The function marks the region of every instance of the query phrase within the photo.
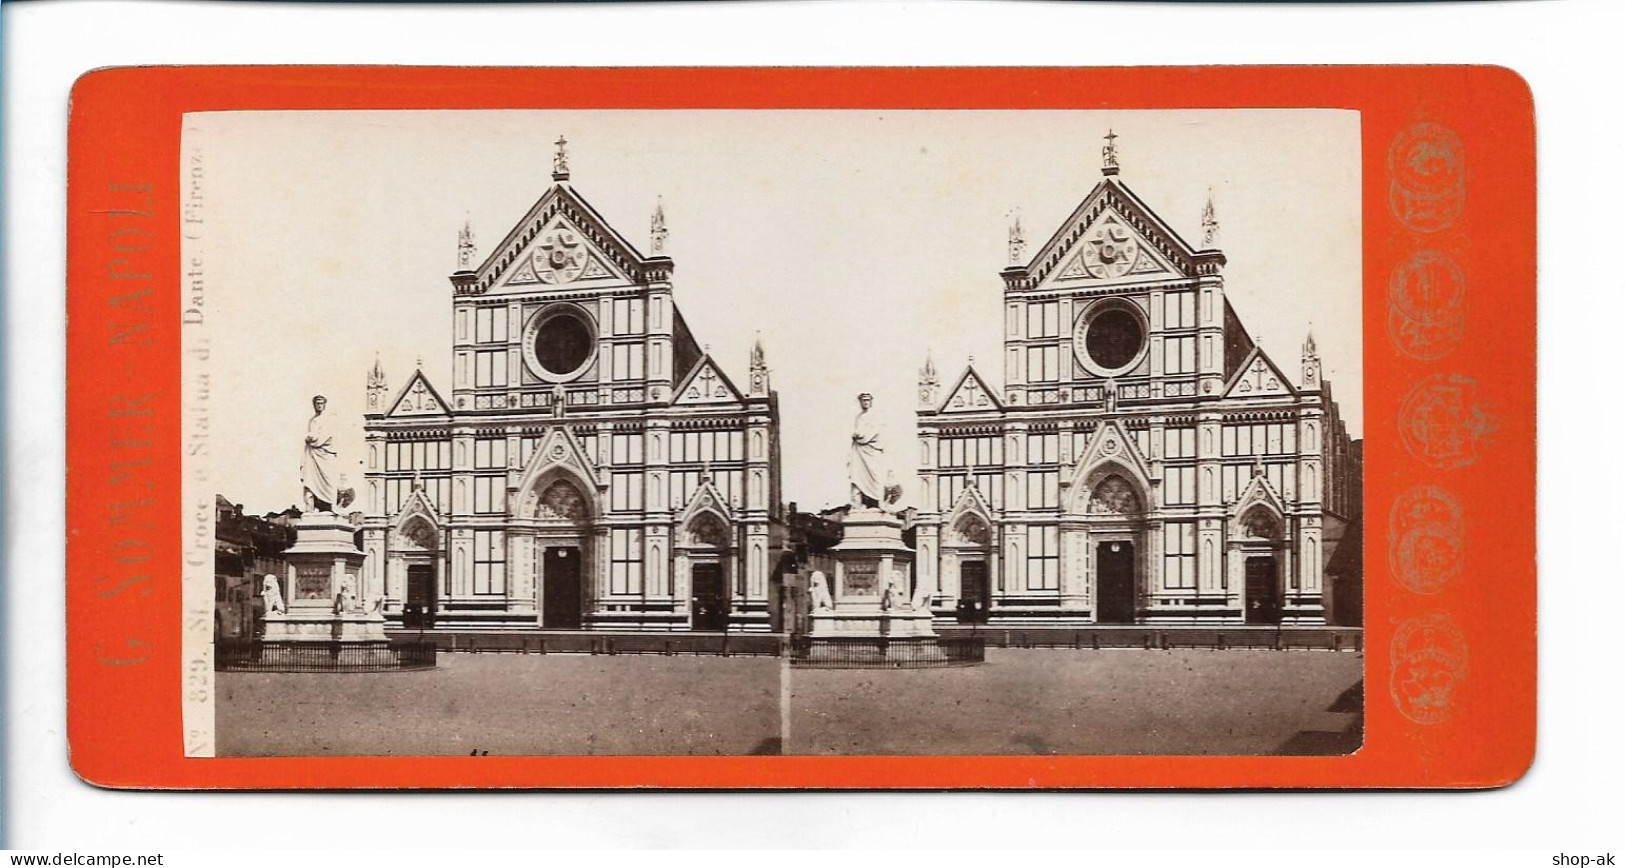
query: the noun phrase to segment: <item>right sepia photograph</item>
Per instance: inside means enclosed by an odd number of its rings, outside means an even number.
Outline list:
[[[1331,109],[1193,111],[835,111],[240,112],[188,115],[183,145],[200,195],[198,237],[185,254],[207,286],[212,460],[188,470],[214,487],[215,573],[187,573],[188,588],[214,588],[212,755],[1345,755],[1360,749],[1364,728],[1360,114]],[[1433,297],[1422,268],[1399,295]]]

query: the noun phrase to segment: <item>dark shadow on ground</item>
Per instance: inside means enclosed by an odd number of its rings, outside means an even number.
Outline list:
[[[1276,755],[1290,755],[1335,756],[1352,754],[1363,745],[1363,720],[1364,702],[1363,679],[1348,688],[1327,708],[1327,712],[1351,715],[1351,719],[1341,731],[1303,731],[1296,734],[1272,752]]]

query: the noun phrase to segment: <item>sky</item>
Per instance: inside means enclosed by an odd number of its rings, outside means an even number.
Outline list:
[[[202,155],[204,286],[215,400],[212,423],[216,489],[256,514],[299,502],[299,457],[312,394],[328,396],[342,462],[359,488],[366,373],[377,358],[396,391],[418,365],[444,394],[451,392],[451,289],[458,229],[470,220],[482,259],[550,186],[555,139],[567,136],[573,186],[632,243],[647,254],[649,218],[659,197],[666,213],[677,303],[694,334],[737,384],[746,381],[749,345],[760,336],[780,401],[784,498],[808,510],[845,501],[845,451],[859,391],[874,393],[889,467],[902,482],[912,475],[916,372],[930,352],[947,392],[972,358],[989,382],[1002,383],[1001,303],[1008,223],[1018,213],[1034,253],[1099,181],[1102,136],[1115,131],[1123,182],[1190,243],[1201,241],[1201,210],[1211,191],[1219,223],[1227,294],[1242,320],[1281,368],[1296,379],[1302,342],[1311,327],[1350,434],[1362,437],[1359,114],[1332,110],[1204,110],[1200,111],[571,111],[231,112],[187,115],[182,150]]]

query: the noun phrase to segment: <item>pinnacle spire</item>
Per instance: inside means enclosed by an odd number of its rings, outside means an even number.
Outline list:
[[[1011,264],[1018,264],[1022,262],[1025,255],[1026,243],[1020,217],[1020,212],[1017,210],[1012,212],[1012,220],[1008,233],[1008,244],[1009,260]]]
[[[1219,231],[1219,224],[1217,219],[1212,191],[1209,187],[1208,196],[1200,218],[1203,231],[1202,246],[1205,250],[1212,248],[1217,238]]]
[[[457,271],[462,272],[470,271],[474,268],[477,252],[471,222],[465,214],[465,221],[458,233],[457,252]]]
[[[657,197],[657,204],[651,217],[650,226],[651,252],[655,255],[664,255],[669,232],[666,227],[666,219],[663,208],[663,197]]]

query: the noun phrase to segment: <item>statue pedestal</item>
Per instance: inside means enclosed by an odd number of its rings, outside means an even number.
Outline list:
[[[843,520],[843,540],[831,549],[838,563],[831,593],[834,608],[810,612],[810,634],[814,639],[843,637],[866,638],[886,637],[898,639],[935,637],[930,611],[914,611],[909,602],[912,585],[913,551],[902,542],[902,520],[879,509],[853,509]]]
[[[362,601],[367,598],[362,585],[362,567],[366,555],[354,545],[355,528],[337,516],[317,513],[303,516],[296,522],[296,542],[283,554],[288,566],[284,596],[289,611],[266,614],[263,642],[274,644],[315,643],[376,644],[388,647],[382,612],[361,612]],[[354,594],[349,611],[339,611],[338,599],[347,577]]]

